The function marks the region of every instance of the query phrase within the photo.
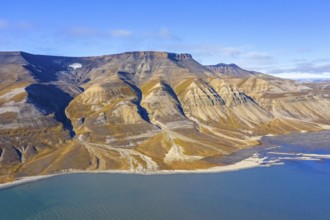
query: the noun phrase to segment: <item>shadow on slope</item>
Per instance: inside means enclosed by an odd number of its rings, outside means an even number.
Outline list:
[[[55,63],[54,58],[48,56],[34,55],[22,52],[21,54],[24,59],[29,63],[28,65],[24,65],[25,68],[31,71],[33,77],[40,82],[49,82],[58,80],[57,72],[62,71],[67,69],[61,65],[58,64],[60,63]],[[56,59],[60,60],[62,59],[58,58]]]
[[[177,107],[182,115],[185,117],[186,117],[186,116],[182,107],[181,103],[178,98],[175,92],[174,91],[167,83],[163,82],[162,83],[162,84],[164,88],[169,94],[177,103]]]
[[[142,95],[142,91],[135,85],[129,82],[128,80],[129,80],[133,77],[132,74],[125,72],[118,72],[118,74],[121,80],[131,88],[136,94],[137,95],[137,99],[133,100],[132,102],[137,106],[138,112],[142,118],[144,120],[151,124],[149,116],[149,114],[145,108],[141,106]]]
[[[41,110],[44,114],[48,115],[49,114],[54,113],[55,119],[63,124],[64,128],[70,131],[70,135],[72,138],[75,134],[71,122],[67,117],[65,113],[65,109],[73,98],[68,94],[59,89],[55,86],[50,84],[44,85],[46,84],[32,84],[25,89],[28,94],[28,102],[34,105]]]

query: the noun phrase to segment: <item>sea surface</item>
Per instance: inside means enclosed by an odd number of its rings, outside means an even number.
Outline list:
[[[301,160],[282,155],[268,154],[270,151],[296,153],[329,154],[330,142],[324,141],[330,133],[322,133],[308,134],[300,134],[282,137],[269,137],[264,140],[265,146],[256,151],[262,156],[268,156],[282,161],[285,165],[278,165],[267,167],[261,167],[224,173],[202,174],[137,175],[129,174],[72,174],[59,176],[0,190],[0,219],[122,219],[232,219],[272,219],[276,220],[285,219],[315,219],[319,220],[330,219],[330,159]],[[230,159],[238,158],[239,154]],[[248,155],[246,150],[242,155]],[[257,153],[254,149],[251,154]],[[299,138],[305,143],[299,142]],[[321,141],[320,137],[325,137]]]

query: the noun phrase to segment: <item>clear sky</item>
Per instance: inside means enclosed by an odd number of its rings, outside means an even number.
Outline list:
[[[86,56],[118,53],[126,51],[149,50],[191,53],[195,59],[203,64],[234,63],[244,68],[291,78],[330,78],[330,0],[324,0],[113,0],[20,0],[0,0],[0,51],[7,51],[19,50],[32,53],[73,56]]]

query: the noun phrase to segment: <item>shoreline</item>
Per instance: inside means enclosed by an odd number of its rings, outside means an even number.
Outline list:
[[[287,156],[292,158],[288,158],[284,157],[273,160],[268,160],[267,162],[268,157],[260,158],[258,153],[255,153],[249,157],[228,165],[218,166],[213,167],[206,169],[182,170],[167,170],[145,171],[118,170],[77,170],[73,169],[63,170],[57,173],[42,175],[30,176],[22,177],[10,182],[0,183],[0,190],[6,189],[20,185],[58,176],[62,175],[77,174],[95,174],[99,173],[108,174],[122,174],[145,175],[162,175],[185,174],[199,174],[216,173],[229,172],[253,168],[260,167],[269,167],[275,165],[284,165],[284,162],[281,160],[311,160],[330,159],[330,154],[326,155],[318,154],[295,153],[273,152],[269,152],[270,154]],[[321,131],[325,131],[330,129],[330,124],[329,126]],[[259,138],[259,140],[263,137],[272,136],[274,135],[267,135]],[[279,146],[270,148],[268,149],[278,148]],[[262,146],[262,144],[254,146]],[[307,133],[313,133],[312,131]]]
[[[0,184],[0,190],[1,190],[37,181],[54,177],[63,175],[76,174],[96,174],[100,173],[107,174],[122,174],[145,175],[162,175],[185,174],[189,174],[218,173],[235,171],[253,168],[260,167],[271,166],[269,165],[262,165],[266,158],[260,158],[256,155],[251,155],[253,156],[247,158],[243,160],[230,165],[218,166],[207,169],[183,170],[168,170],[146,171],[141,171],[119,170],[100,170],[90,171],[78,170],[66,171],[52,174],[31,176],[23,177],[18,179],[11,182],[3,183]]]

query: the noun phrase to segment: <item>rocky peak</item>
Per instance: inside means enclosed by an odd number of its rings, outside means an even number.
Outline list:
[[[257,74],[257,72],[251,71],[246,70],[241,68],[235,64],[231,63],[232,64],[228,64],[220,63],[215,65],[211,65],[205,66],[209,69],[217,73],[223,74],[225,76],[223,77],[238,78],[243,78],[251,76]]]
[[[221,63],[217,63],[219,64],[214,65],[214,67],[219,67],[219,68],[223,67],[234,68],[240,68],[240,67],[233,63],[229,64]]]

